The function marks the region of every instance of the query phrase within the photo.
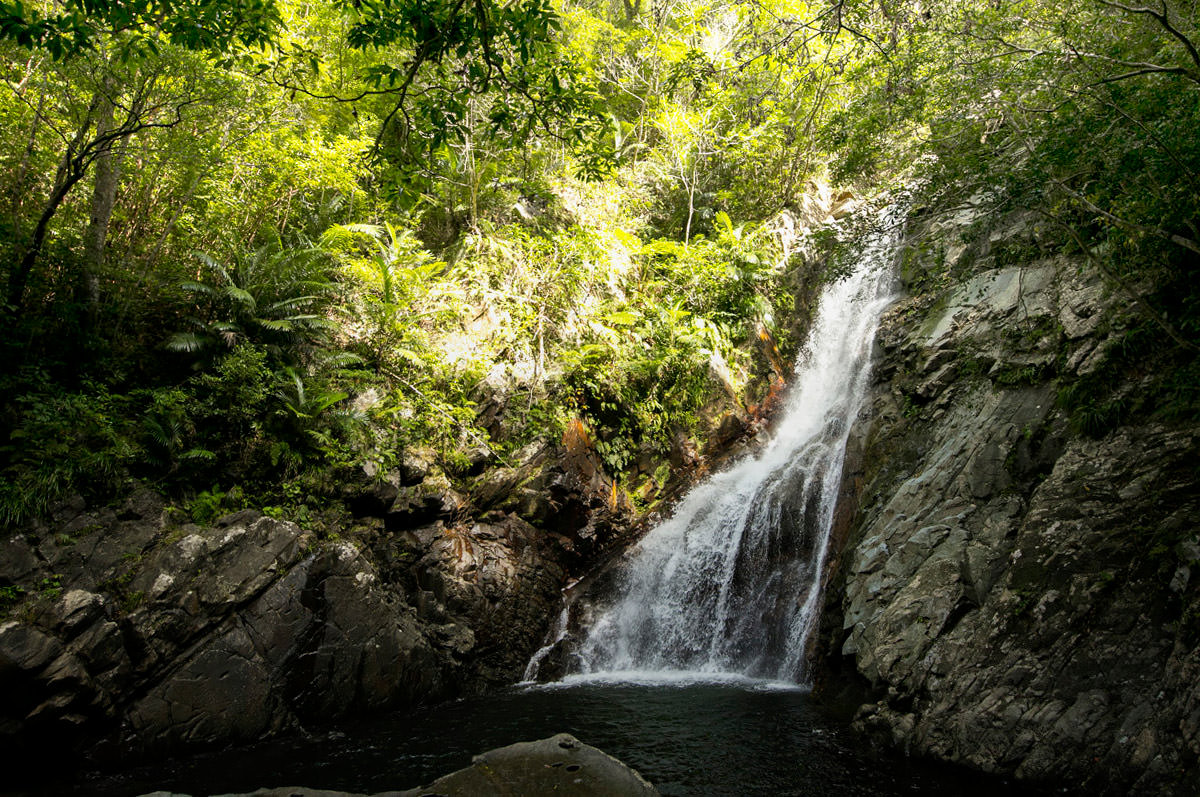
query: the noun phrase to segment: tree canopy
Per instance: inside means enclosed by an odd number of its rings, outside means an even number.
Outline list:
[[[1025,207],[1045,221],[1047,247],[1082,253],[1141,318],[1129,357],[1171,352],[1160,408],[1187,415],[1200,407],[1194,353],[1200,342],[1200,177],[1200,60],[1195,6],[1172,2],[965,0],[936,4],[871,0],[313,0],[0,0],[0,250],[3,254],[5,394],[0,437],[7,459],[0,519],[23,519],[71,489],[111,489],[121,478],[152,478],[179,489],[249,480],[278,501],[320,489],[321,473],[369,460],[389,463],[413,446],[433,445],[451,468],[481,443],[499,457],[535,436],[552,437],[576,420],[587,425],[609,468],[637,491],[636,465],[708,421],[715,393],[746,407],[767,401],[825,271],[817,258],[799,256],[782,211],[801,212],[818,182],[870,196],[902,182],[918,186],[917,205],[931,215],[971,204],[998,212]],[[496,424],[480,408],[500,382],[519,395]],[[21,442],[53,438],[89,457],[74,458]]]
[[[37,3],[4,0],[0,5],[0,35],[24,47],[43,49],[55,59],[62,59],[99,49],[115,38],[122,37],[153,52],[159,37],[186,49],[226,52],[235,47],[261,45],[272,41],[280,24],[279,8],[274,0],[186,0],[182,2],[167,0],[65,0],[47,8]]]

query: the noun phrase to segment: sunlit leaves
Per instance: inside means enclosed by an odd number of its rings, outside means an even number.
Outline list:
[[[92,50],[121,33],[133,38],[132,45],[156,54],[158,46],[153,37],[160,34],[173,44],[189,49],[224,53],[238,46],[246,47],[265,44],[271,41],[281,20],[275,0],[62,0],[49,7],[37,2],[26,4],[20,0],[1,0],[0,5],[0,37],[12,40],[25,47],[45,49],[55,60]]]

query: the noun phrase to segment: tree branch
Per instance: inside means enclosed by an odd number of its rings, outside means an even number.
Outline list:
[[[1068,233],[1084,255],[1096,268],[1125,294],[1143,314],[1154,322],[1174,341],[1183,348],[1193,351],[1200,351],[1200,347],[1184,338],[1169,320],[1150,305],[1147,300],[1128,286],[1087,246],[1074,228],[1047,210],[1039,208],[1037,212],[1051,221]]]
[[[1135,14],[1147,15],[1153,18],[1171,35],[1183,44],[1194,64],[1200,69],[1200,52],[1191,40],[1170,22],[1166,0],[1162,0],[1162,12],[1146,7],[1139,7],[1129,6],[1114,0],[1098,0],[1101,4]]]

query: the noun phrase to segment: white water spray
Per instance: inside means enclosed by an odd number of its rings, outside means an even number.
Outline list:
[[[698,485],[680,502],[671,518],[649,532],[617,567],[613,602],[599,605],[579,651],[579,667],[584,675],[678,676],[729,674],[803,683],[805,646],[819,612],[821,582],[850,425],[861,405],[869,383],[870,355],[880,314],[892,298],[891,266],[899,209],[883,211],[854,273],[828,286],[821,297],[817,317],[774,436],[762,450]]]

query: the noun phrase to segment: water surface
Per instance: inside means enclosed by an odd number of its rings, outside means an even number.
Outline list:
[[[415,787],[469,764],[473,755],[488,749],[567,732],[633,766],[665,795],[960,795],[968,791],[974,796],[1017,793],[1009,784],[891,757],[876,758],[858,745],[858,737],[820,710],[805,691],[783,684],[730,676],[707,682],[630,674],[633,684],[613,674],[600,679],[577,678],[549,686],[513,688],[488,697],[472,698],[364,722],[317,730],[306,739],[285,739],[85,781],[74,793],[133,795],[161,789],[197,794],[251,791],[261,787],[294,785],[367,793]]]

